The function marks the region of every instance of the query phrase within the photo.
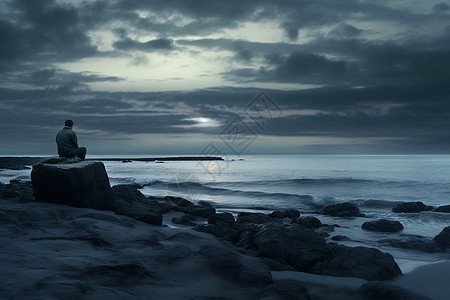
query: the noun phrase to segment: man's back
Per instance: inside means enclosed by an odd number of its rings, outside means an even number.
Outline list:
[[[70,127],[66,126],[60,131],[59,131],[56,137],[56,141],[58,149],[58,152],[59,156],[64,157],[72,157],[76,156],[76,150],[78,149],[78,145],[76,133],[70,128]]]

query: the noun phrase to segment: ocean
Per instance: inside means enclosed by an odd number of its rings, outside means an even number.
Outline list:
[[[119,184],[137,183],[143,186],[142,191],[145,195],[160,196],[179,196],[194,202],[208,201],[219,211],[228,211],[236,214],[242,211],[253,211],[269,213],[273,210],[290,209],[298,209],[303,216],[312,215],[317,217],[325,224],[339,225],[329,236],[342,235],[347,236],[351,240],[339,242],[352,246],[364,246],[375,247],[392,254],[404,273],[420,265],[450,259],[449,253],[427,253],[417,250],[393,248],[378,242],[387,238],[402,238],[408,235],[418,235],[428,238],[433,238],[445,227],[450,225],[450,214],[431,212],[426,212],[411,214],[393,213],[392,209],[396,204],[407,201],[421,201],[425,204],[436,207],[450,204],[450,155],[424,156],[319,156],[297,155],[282,156],[276,155],[249,155],[227,161],[180,161],[158,162],[137,162],[123,163],[119,161],[104,161],[112,185]],[[365,218],[338,218],[314,214],[323,206],[347,201],[355,203],[366,216]],[[400,221],[405,229],[399,233],[376,233],[361,229],[361,225],[366,221],[382,218]],[[6,183],[13,179],[30,180],[30,170],[13,171],[9,170],[0,170],[0,181]]]

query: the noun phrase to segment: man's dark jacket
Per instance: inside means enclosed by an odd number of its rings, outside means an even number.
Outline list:
[[[78,148],[77,136],[75,132],[71,129],[72,128],[67,126],[57,133],[56,140],[58,151],[59,156],[64,157],[74,157],[77,155],[76,151]]]

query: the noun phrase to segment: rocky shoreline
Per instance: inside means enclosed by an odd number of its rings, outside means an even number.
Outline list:
[[[58,299],[64,294],[77,299],[105,298],[114,299],[160,299],[346,299],[439,299],[440,292],[449,288],[443,285],[434,295],[414,288],[415,284],[404,275],[391,255],[374,248],[339,245],[339,237],[327,243],[324,237],[329,236],[337,225],[322,224],[317,217],[301,216],[301,212],[294,210],[279,210],[267,214],[243,212],[235,215],[226,212],[219,213],[208,203],[202,202],[195,204],[183,198],[171,197],[147,197],[142,194],[138,185],[119,185],[111,187],[112,199],[111,206],[100,210],[87,207],[82,208],[36,201],[31,182],[11,181],[9,185],[0,184],[1,242],[1,259],[5,267],[1,280],[6,283],[0,291],[0,297],[19,298],[41,297]],[[416,247],[425,251],[447,251],[450,247],[450,226],[432,240],[408,237],[383,241],[395,247]],[[348,202],[323,208],[316,213],[340,216],[344,218],[361,215],[357,207]],[[399,231],[399,223],[380,220],[365,225],[365,230]],[[439,268],[448,268],[448,263]]]

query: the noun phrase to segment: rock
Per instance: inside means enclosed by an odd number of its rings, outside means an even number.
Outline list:
[[[195,254],[203,259],[212,271],[221,277],[227,280],[236,282],[242,285],[246,285],[251,284],[253,285],[264,286],[273,282],[272,277],[269,267],[263,263],[258,258],[242,255],[240,255],[236,252],[226,248],[208,245],[203,247],[197,252]]]
[[[402,213],[416,213],[424,211],[429,211],[433,209],[433,207],[431,206],[427,206],[423,203],[419,201],[415,202],[407,202],[399,204],[396,205],[392,210],[393,212]]]
[[[187,208],[185,207],[190,207],[194,206],[194,203],[183,198],[179,197],[177,197],[167,196],[163,198],[163,200],[171,203],[178,207]]]
[[[156,279],[152,275],[145,267],[140,264],[134,263],[122,265],[103,265],[85,268],[82,272],[83,275],[93,281],[101,285],[109,286],[113,287],[118,286],[128,286],[153,284],[156,283]]]
[[[216,211],[215,208],[208,206],[203,206],[195,205],[185,208],[180,208],[180,211],[184,212],[184,213],[199,217],[208,218],[212,215],[214,215]]]
[[[361,213],[359,209],[355,204],[348,202],[345,203],[341,203],[332,205],[325,206],[321,211],[322,214],[334,216],[339,217],[364,217],[365,215]]]
[[[443,205],[445,206],[441,206],[434,209],[433,211],[438,212],[446,213],[450,213],[450,205]]]
[[[433,239],[436,244],[443,249],[450,249],[450,226],[446,226],[436,237],[435,235],[434,239]]]
[[[362,224],[362,228],[366,230],[374,231],[379,232],[398,232],[404,229],[403,225],[398,221],[394,221],[383,219],[378,219],[380,220],[375,220],[366,222]]]
[[[0,199],[9,200],[17,202],[31,202],[35,201],[32,184],[28,182],[16,180],[11,180],[9,184],[0,183]]]
[[[223,223],[227,224],[231,226],[235,224],[235,220],[232,214],[227,212],[225,213],[215,214],[211,215],[208,219],[208,223],[210,224],[214,224]]]
[[[374,300],[384,299],[395,300],[404,300],[408,299],[423,300],[432,299],[425,296],[417,294],[393,284],[384,282],[373,282],[368,282],[364,284],[352,294],[359,299]]]
[[[296,280],[290,279],[285,279],[276,281],[264,288],[258,298],[259,299],[268,299],[301,300],[310,300],[311,298],[305,286],[300,282]]]
[[[69,164],[80,163],[82,160],[79,158],[78,157],[68,158],[56,156],[55,157],[51,157],[45,158],[40,161],[40,163],[45,164]]]
[[[236,222],[240,224],[241,223],[247,223],[260,224],[269,223],[273,222],[273,219],[269,216],[265,214],[261,213],[256,213],[242,212],[238,214]]]
[[[298,271],[308,271],[312,266],[318,262],[328,260],[332,258],[332,253],[328,247],[323,237],[311,230],[301,230],[298,226],[275,223],[271,223],[264,226],[250,237],[252,248],[257,252],[259,256],[270,258],[275,258],[284,262],[291,266]]]
[[[107,210],[111,208],[113,200],[108,177],[103,163],[99,162],[91,162],[83,161],[83,162],[71,164],[47,164],[39,163],[34,165],[31,173],[31,177],[34,194],[36,201],[57,203],[71,206]]]
[[[185,216],[177,217],[173,217],[172,220],[173,223],[182,225],[191,226],[196,226],[197,224],[193,222],[196,221],[197,221],[196,218],[191,215],[183,215]]]
[[[315,217],[311,216],[303,216],[305,217],[301,217],[295,220],[295,224],[297,224],[304,228],[319,228],[323,225],[319,219]]]
[[[429,238],[424,237],[419,235],[408,235],[402,234],[392,239],[384,239],[379,241],[380,244],[403,249],[412,249],[421,251],[429,253],[433,253],[438,252],[441,250],[434,241]]]
[[[336,241],[351,241],[351,240],[348,236],[340,235],[336,235],[332,237],[331,236],[331,240]]]
[[[300,217],[300,212],[297,210],[293,209],[289,209],[289,210],[280,211],[276,211],[272,212],[269,216],[272,218],[283,218],[296,219]]]
[[[152,199],[148,199],[132,185],[116,185],[112,187],[113,201],[111,208],[115,213],[128,216],[140,221],[154,225],[162,225],[162,212],[158,201]]]
[[[342,245],[331,247],[334,255],[332,259],[325,261],[321,261],[315,264],[313,268],[308,272],[320,275],[325,275],[343,277],[356,277],[368,280],[390,280],[402,274],[401,270],[393,258],[389,253],[383,253],[379,250],[374,248],[360,247],[350,247]]]

